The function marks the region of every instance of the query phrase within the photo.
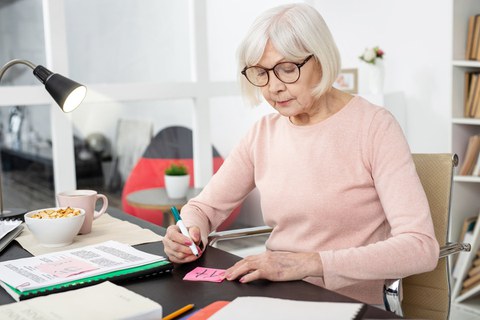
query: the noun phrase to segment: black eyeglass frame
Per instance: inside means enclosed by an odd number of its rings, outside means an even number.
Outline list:
[[[274,71],[273,72],[277,78],[277,79],[286,84],[291,84],[296,82],[300,78],[301,72],[301,67],[303,67],[314,55],[312,54],[308,56],[307,56],[303,62],[299,63],[297,63],[286,61],[278,63],[271,68],[267,69],[259,66],[255,66],[245,67],[244,68],[241,72],[249,82],[253,85],[257,87],[262,87],[267,86],[270,80],[270,71]],[[281,79],[280,78],[275,70],[276,67],[280,65],[286,63],[291,63],[295,65],[298,69],[298,78],[293,81],[288,82]],[[267,75],[267,80],[265,84],[261,85],[254,84],[248,77],[246,74],[246,71],[251,68],[259,68],[265,70],[265,71]]]

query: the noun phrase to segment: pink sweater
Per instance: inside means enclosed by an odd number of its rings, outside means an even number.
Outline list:
[[[384,279],[393,279],[432,270],[438,262],[439,247],[435,238],[428,203],[415,169],[407,142],[398,123],[386,109],[374,105],[359,97],[354,97],[343,109],[320,123],[309,126],[295,126],[287,118],[277,114],[268,115],[255,124],[230,155],[199,196],[191,200],[182,210],[182,216],[187,226],[200,226],[204,244],[207,235],[218,226],[255,186],[259,189],[264,222],[274,228],[266,245],[269,250],[297,252],[319,252],[323,263],[324,276],[304,280],[368,303],[381,304]]]

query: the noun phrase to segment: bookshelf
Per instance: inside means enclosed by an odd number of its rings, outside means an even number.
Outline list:
[[[467,35],[469,17],[476,14],[480,14],[480,1],[476,0],[453,0],[452,41],[453,54],[451,83],[452,87],[451,134],[451,142],[452,152],[457,154],[460,159],[454,179],[454,184],[452,198],[450,233],[450,237],[452,241],[457,241],[460,235],[464,219],[468,217],[478,214],[480,207],[480,177],[476,176],[462,176],[458,175],[458,171],[463,162],[466,151],[469,138],[474,135],[480,134],[480,119],[476,118],[467,118],[464,116],[465,96],[465,73],[470,72],[480,72],[480,61],[466,60]],[[461,302],[455,302],[455,295],[454,298],[453,307],[467,311],[473,314],[480,315],[480,294],[475,297]]]

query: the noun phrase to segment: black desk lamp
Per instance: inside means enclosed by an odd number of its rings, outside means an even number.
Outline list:
[[[7,69],[16,64],[23,64],[33,69],[33,74],[44,84],[46,89],[62,110],[64,112],[70,112],[80,105],[86,95],[86,87],[59,74],[53,73],[44,67],[40,65],[37,66],[26,60],[15,59],[8,62],[0,69],[0,81]],[[3,205],[3,196],[1,176],[1,170],[0,171],[0,219],[23,218],[23,215],[28,211],[24,209],[14,208],[5,209]],[[1,169],[1,161],[0,163],[0,169]]]

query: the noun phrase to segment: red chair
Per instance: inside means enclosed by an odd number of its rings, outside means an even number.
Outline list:
[[[188,128],[177,126],[172,126],[161,130],[151,141],[146,150],[129,175],[124,185],[122,193],[122,201],[123,211],[134,216],[161,226],[163,222],[163,213],[159,210],[153,210],[134,207],[128,204],[126,200],[127,195],[135,191],[152,188],[165,187],[164,172],[169,163],[181,161],[188,167],[190,174],[190,187],[194,186],[193,150],[192,139],[192,131]],[[213,159],[213,172],[217,171],[224,161],[216,149],[212,145]],[[234,210],[230,216],[217,230],[224,230],[233,222],[240,212],[240,206]]]

